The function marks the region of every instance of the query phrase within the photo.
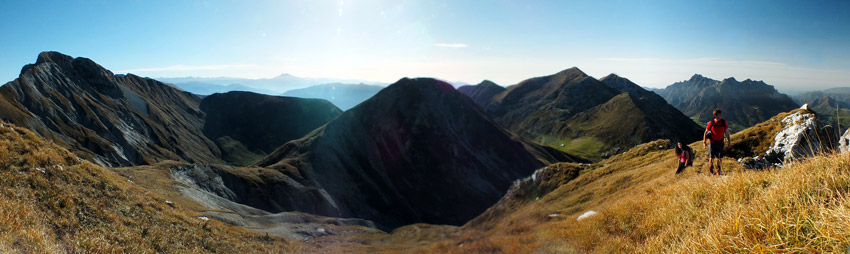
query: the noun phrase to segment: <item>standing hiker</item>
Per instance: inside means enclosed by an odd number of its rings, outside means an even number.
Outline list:
[[[692,165],[693,154],[693,150],[685,144],[679,141],[675,149],[675,152],[677,156],[678,166],[676,174],[680,174],[684,169],[686,167]]]
[[[722,113],[720,109],[715,109],[713,112],[714,119],[708,122],[703,141],[704,147],[708,147],[709,155],[709,174],[721,175],[721,164],[724,148],[729,148],[724,146],[730,139],[728,132],[728,126],[726,122],[722,117]],[[716,165],[717,171],[714,170],[714,161],[716,160]],[[710,141],[710,145],[706,142]]]

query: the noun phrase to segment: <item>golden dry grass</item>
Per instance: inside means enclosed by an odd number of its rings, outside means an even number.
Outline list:
[[[607,252],[612,251],[638,253],[753,252],[759,253],[792,252],[846,252],[850,241],[850,203],[848,199],[850,188],[850,156],[844,154],[818,157],[777,170],[767,171],[743,171],[731,173],[726,177],[693,176],[673,181],[661,181],[655,186],[644,186],[630,196],[601,206],[597,208],[601,215],[551,226],[554,237],[567,239],[580,250],[590,252]]]
[[[469,224],[432,239],[430,244],[424,243],[401,242],[391,246],[374,245],[364,249],[376,252],[397,253],[731,253],[798,253],[847,252],[850,240],[850,155],[835,154],[819,156],[778,169],[763,171],[746,170],[730,159],[724,161],[724,176],[707,176],[706,171],[705,150],[695,142],[695,151],[703,157],[681,175],[674,175],[676,163],[671,150],[666,148],[666,140],[643,145],[591,167],[576,178],[537,200],[516,208],[512,213],[493,219],[485,226]],[[599,213],[582,220],[576,218],[588,209]],[[396,233],[382,237],[393,239]]]
[[[310,252],[309,246],[272,237],[262,236],[212,220],[206,221],[199,219],[200,215],[176,205],[168,205],[163,198],[136,185],[107,169],[79,159],[64,149],[45,141],[31,131],[4,124],[0,129],[0,253],[120,253],[124,252],[143,253],[271,253]]]

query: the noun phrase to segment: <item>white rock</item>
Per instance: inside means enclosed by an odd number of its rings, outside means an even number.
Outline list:
[[[809,105],[807,104],[803,104],[800,108],[805,110],[809,110]]]
[[[850,129],[848,129],[840,138],[839,144],[838,146],[841,153],[846,153],[850,152]]]
[[[200,216],[199,219],[206,221],[207,221],[210,219],[206,216]]]
[[[821,129],[814,114],[806,113],[796,112],[785,117],[781,121],[783,129],[775,136],[773,145],[766,152],[764,158],[771,162],[780,163],[803,158],[813,155],[822,151],[824,144],[820,143],[821,136],[825,136],[828,134],[822,133]]]
[[[599,214],[595,211],[590,210],[581,215],[577,218],[577,221],[579,221],[594,215]]]

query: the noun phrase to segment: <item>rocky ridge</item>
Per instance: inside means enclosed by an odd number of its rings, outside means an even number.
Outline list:
[[[729,78],[719,81],[696,74],[687,80],[675,83],[659,91],[658,94],[665,98],[668,102],[686,115],[694,118],[704,124],[713,118],[712,111],[719,108],[723,111],[724,117],[730,124],[731,129],[736,132],[765,121],[778,114],[795,109],[799,106],[788,96],[777,91],[774,87],[763,82],[747,79],[743,81],[739,81],[734,78]]]

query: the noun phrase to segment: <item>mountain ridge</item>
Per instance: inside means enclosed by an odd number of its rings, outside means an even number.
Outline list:
[[[670,138],[688,141],[696,140],[701,134],[700,128],[670,106],[659,96],[646,90],[626,79],[612,74],[599,81],[574,67],[551,75],[531,78],[509,87],[492,98],[486,106],[486,111],[501,125],[528,139],[534,139],[551,146],[562,147],[563,150],[584,151],[588,157],[605,157],[624,151],[633,146],[659,138]],[[613,110],[620,114],[608,113]]]
[[[696,74],[688,80],[677,82],[661,90],[658,94],[665,98],[668,102],[688,116],[696,118],[701,124],[713,118],[712,111],[717,108],[723,109],[724,117],[730,124],[734,132],[766,120],[779,113],[791,110],[799,106],[790,97],[777,91],[773,86],[767,84],[763,81],[756,81],[749,79],[741,81],[731,77],[718,81]]]

